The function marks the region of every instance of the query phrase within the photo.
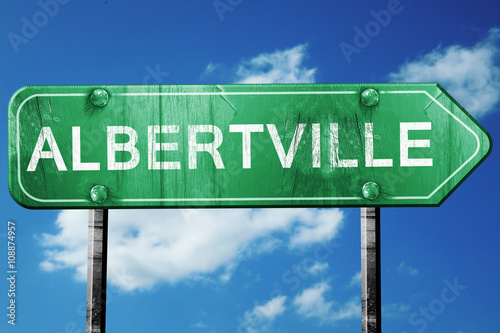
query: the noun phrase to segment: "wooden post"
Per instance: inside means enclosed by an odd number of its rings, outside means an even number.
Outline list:
[[[380,260],[380,207],[371,207],[369,208],[361,208],[361,257],[362,261],[361,270],[362,294],[362,333],[381,333],[381,283]]]
[[[86,333],[105,333],[106,299],[107,265],[108,218],[108,209],[97,209],[95,210],[89,210],[88,233],[88,259],[87,282],[87,299],[86,322]]]

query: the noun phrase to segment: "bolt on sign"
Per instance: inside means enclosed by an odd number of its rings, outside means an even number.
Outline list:
[[[353,206],[439,206],[490,153],[492,144],[489,134],[437,83],[399,84],[306,84],[232,85],[27,86],[16,92],[9,105],[9,187],[11,195],[20,205],[31,208],[221,207],[312,206],[318,207]]]

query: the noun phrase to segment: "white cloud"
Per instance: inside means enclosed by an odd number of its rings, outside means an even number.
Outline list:
[[[310,288],[306,289],[296,296],[293,302],[296,307],[296,312],[300,315],[306,318],[317,318],[322,324],[327,323],[334,323],[341,320],[359,317],[361,312],[360,304],[358,298],[353,298],[344,304],[340,305],[332,301],[327,301],[325,298],[325,293],[329,291],[331,288],[329,284],[325,282],[321,282]]]
[[[47,271],[52,271],[62,269],[68,267],[72,267],[76,268],[75,277],[79,280],[85,281],[87,272],[85,267],[87,259],[87,251],[88,227],[87,223],[88,217],[88,211],[77,211],[67,210],[60,213],[55,223],[61,231],[56,235],[44,234],[42,238],[42,244],[47,249],[44,254],[47,259],[40,264],[41,268]]]
[[[209,75],[211,74],[220,68],[221,65],[219,64],[209,63],[205,69],[203,74],[205,75]]]
[[[190,327],[197,328],[206,328],[207,326],[206,324],[200,321]]]
[[[277,316],[285,312],[286,308],[285,303],[288,297],[284,296],[277,296],[266,303],[262,305],[257,305],[250,311],[245,312],[244,319],[240,326],[244,327],[245,331],[251,333],[255,333],[264,331],[268,331],[272,323]]]
[[[317,317],[323,320],[323,321],[327,318],[333,304],[326,302],[323,295],[326,291],[332,289],[329,285],[325,283],[319,283],[313,287],[305,290],[299,295],[295,297],[294,303],[297,307],[297,312],[302,315],[308,318],[313,317]]]
[[[361,285],[361,271],[357,273],[352,277],[348,286],[350,287],[359,286]]]
[[[307,44],[301,44],[292,48],[281,50],[277,50],[271,53],[263,53],[250,59],[241,60],[235,67],[231,68],[219,63],[209,63],[202,74],[202,78],[206,78],[212,76],[219,76],[224,78],[229,77],[232,82],[245,84],[256,83],[264,84],[269,83],[314,83],[316,68],[308,68],[304,67],[303,62],[307,55]]]
[[[500,41],[500,28],[492,28],[487,37],[471,47],[466,47],[458,45],[453,45],[445,48],[439,47],[416,60],[406,63],[400,67],[398,72],[389,74],[391,81],[404,82],[438,82],[470,113],[477,116],[485,114],[493,110],[500,99],[500,68],[498,64],[498,58],[500,54],[499,39]]]
[[[412,276],[414,276],[418,275],[419,272],[418,269],[408,266],[403,260],[398,267],[398,272],[401,274],[408,274]]]
[[[384,316],[384,317],[388,318],[399,319],[406,318],[410,307],[408,304],[403,303],[399,302],[401,303],[397,303],[387,304],[382,306],[382,312]]]
[[[290,247],[297,247],[324,240],[334,238],[339,230],[340,224],[343,219],[343,212],[339,210],[332,211],[328,210],[320,210],[316,211],[317,216],[315,220],[309,220],[304,223],[297,226],[296,232],[292,237],[290,243]]]
[[[260,210],[238,209],[227,209],[223,210],[110,210],[108,256],[108,276],[110,283],[124,290],[149,289],[163,282],[175,283],[183,279],[212,279],[217,276],[221,282],[229,280],[238,263],[248,257],[270,253],[280,248],[281,242],[291,248],[321,241],[330,241],[337,233],[337,229],[342,226],[343,214],[337,209],[264,209]],[[56,235],[45,234],[40,238],[45,249],[45,261],[40,265],[44,270],[51,271],[65,268],[74,269],[77,280],[86,281],[87,248],[87,211],[68,211],[60,212],[56,224],[59,229]],[[326,220],[335,227],[325,228]]]
[[[307,272],[312,275],[316,275],[320,273],[326,271],[324,270],[328,269],[329,265],[327,262],[322,262],[316,261],[311,267],[307,268],[306,269]]]
[[[254,313],[258,313],[268,320],[274,320],[276,316],[284,312],[285,308],[284,304],[286,300],[286,296],[277,296],[277,297],[269,301],[263,305],[257,306],[256,306],[252,312]]]
[[[223,77],[225,76],[228,69],[222,64],[218,63],[214,63],[210,62],[206,67],[203,72],[201,76],[202,79],[204,79],[212,77]]]
[[[313,83],[316,69],[309,69],[302,66],[302,63],[307,54],[307,44],[301,44],[289,49],[283,50],[278,50],[272,53],[264,53],[257,56],[240,64],[236,73],[237,83]]]

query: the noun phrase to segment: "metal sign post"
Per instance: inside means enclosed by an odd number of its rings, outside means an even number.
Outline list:
[[[107,263],[108,218],[108,209],[96,209],[94,210],[89,210],[88,235],[88,260],[87,283],[87,299],[86,322],[86,333],[105,333],[106,299]]]
[[[381,265],[380,256],[380,207],[371,207],[369,208],[361,208],[361,252],[362,266],[361,271],[362,293],[362,333],[381,333],[381,274],[380,269]]]

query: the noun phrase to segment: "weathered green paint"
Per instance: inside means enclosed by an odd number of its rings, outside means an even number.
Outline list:
[[[323,207],[346,206],[438,206],[489,154],[492,144],[489,134],[454,100],[437,83],[416,84],[304,84],[252,85],[166,85],[122,86],[30,86],[22,88],[12,97],[9,107],[9,187],[12,197],[21,205],[31,208],[93,208],[164,207],[223,207],[310,206]],[[137,133],[138,164],[129,170],[108,170],[108,144],[107,129],[112,126],[128,126]],[[211,153],[195,150],[196,164],[189,157],[189,126],[211,125],[219,129],[222,141],[217,150],[221,157],[217,167]],[[153,146],[148,145],[148,126],[178,125],[178,132],[154,135],[157,146],[156,162],[169,162],[176,169],[152,170],[147,158]],[[64,168],[46,154],[35,163],[32,158],[43,128],[49,128],[58,146]],[[285,154],[289,152],[295,131],[300,127],[304,130],[293,160],[280,160],[271,132],[277,132]],[[230,125],[250,125],[258,125],[250,130],[251,157],[244,166],[243,133]],[[374,199],[366,199],[362,187],[370,181],[378,185],[380,192]],[[213,143],[216,134],[198,133],[191,137],[193,144]],[[102,204],[91,191],[97,184],[103,186],[109,195]],[[377,103],[362,101],[361,94],[368,89],[375,89],[379,99]],[[402,166],[401,145],[410,159],[418,159],[423,166]],[[366,147],[373,145],[373,159],[386,166],[367,166]],[[119,151],[113,154],[114,162],[128,162],[133,154]],[[407,130],[402,138],[402,122],[423,124],[421,130]],[[79,128],[81,154],[73,152],[73,136],[78,134],[72,127]],[[126,143],[131,137],[123,134],[112,134],[115,143]],[[405,148],[418,142],[413,140],[422,140],[424,148]],[[332,162],[331,141],[339,150]],[[54,151],[45,140],[42,152]],[[356,160],[357,167],[348,167],[348,160]],[[79,165],[88,168],[97,170],[74,170]],[[97,89],[105,89],[108,97],[99,92],[92,93]],[[338,147],[332,134],[338,131]],[[424,159],[432,159],[432,166],[425,164]],[[170,147],[160,147],[159,143],[171,143]],[[34,171],[28,171],[31,160]],[[368,101],[375,96],[371,91]]]

